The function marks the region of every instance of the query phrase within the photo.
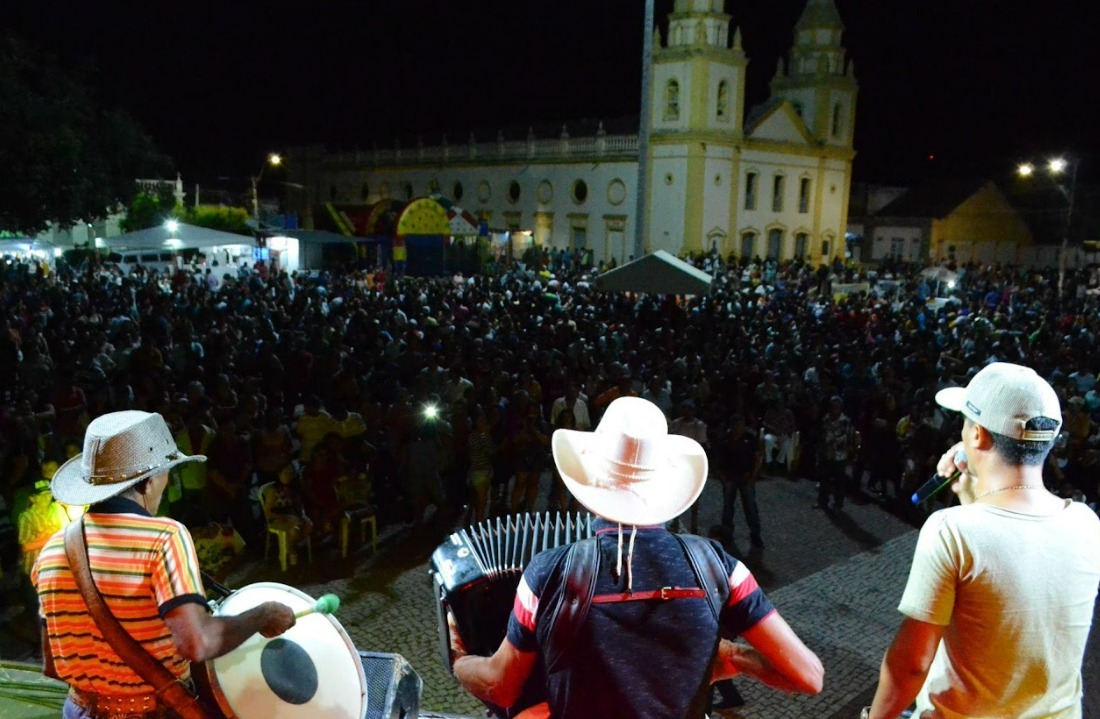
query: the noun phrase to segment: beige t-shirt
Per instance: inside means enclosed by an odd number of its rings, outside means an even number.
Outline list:
[[[1080,670],[1100,579],[1100,519],[1086,505],[1067,500],[1063,510],[1048,516],[1027,515],[979,503],[945,509],[931,515],[920,532],[911,572],[898,610],[911,618],[946,627],[917,704],[918,713],[934,706],[945,719],[995,717],[1022,719],[1081,717],[1082,684]]]

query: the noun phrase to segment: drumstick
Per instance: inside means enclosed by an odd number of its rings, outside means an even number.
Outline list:
[[[297,619],[313,613],[326,614],[331,614],[336,612],[339,608],[340,604],[340,600],[338,596],[330,593],[322,596],[315,602],[313,606],[295,613],[295,618]]]

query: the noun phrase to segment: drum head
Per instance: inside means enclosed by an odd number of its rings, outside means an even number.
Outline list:
[[[210,662],[211,687],[217,701],[226,715],[240,719],[362,719],[366,709],[366,681],[361,660],[349,637],[337,620],[330,615],[310,614],[297,620],[297,624],[281,636],[268,639],[256,633],[233,651]],[[256,583],[238,590],[217,605],[214,616],[235,616],[266,601],[282,602],[296,612],[313,607],[314,599],[292,587],[277,583]]]

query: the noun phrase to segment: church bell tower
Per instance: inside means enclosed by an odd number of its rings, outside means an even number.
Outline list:
[[[695,251],[725,244],[732,221],[729,198],[737,145],[743,133],[745,73],[747,63],[738,31],[730,32],[731,18],[724,10],[724,0],[675,0],[664,42],[655,29],[651,82],[649,176],[647,183],[649,252],[660,248],[675,253],[681,249]]]

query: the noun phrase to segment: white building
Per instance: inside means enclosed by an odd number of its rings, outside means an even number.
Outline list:
[[[716,249],[725,254],[807,259],[814,262],[842,254],[852,162],[857,84],[840,39],[844,30],[833,0],[810,0],[795,28],[795,40],[787,61],[781,60],[771,84],[771,98],[761,106],[745,111],[745,72],[748,60],[722,0],[676,0],[666,37],[655,37],[651,78],[650,126],[644,242],[646,252],[662,249],[675,253]],[[639,145],[637,133],[566,125],[556,138],[498,138],[494,141],[435,145],[351,153],[326,153],[320,148],[300,148],[287,154],[287,171],[312,194],[312,202],[363,210],[383,200],[408,200],[437,192],[496,229],[531,231],[534,243],[554,248],[592,249],[595,258],[625,261],[633,254]]]

